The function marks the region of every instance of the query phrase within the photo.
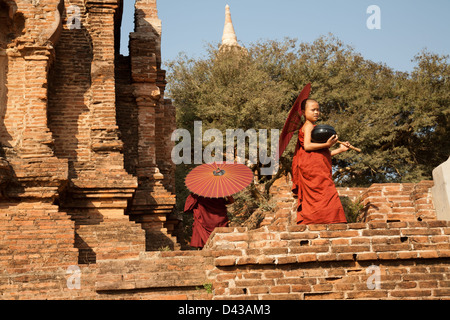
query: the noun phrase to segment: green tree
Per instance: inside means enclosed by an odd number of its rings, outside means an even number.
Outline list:
[[[417,64],[410,76],[408,86],[404,93],[405,119],[406,117],[404,139],[405,139],[410,151],[415,170],[412,170],[405,175],[405,180],[414,179],[416,175],[420,178],[430,178],[432,170],[448,158],[450,154],[450,140],[448,139],[450,130],[450,67],[448,55],[442,56],[425,51],[423,51],[414,58]]]
[[[280,128],[284,123],[284,119],[280,114],[285,106],[289,101],[287,94],[289,87],[286,82],[273,80],[268,73],[261,69],[254,59],[250,55],[231,51],[222,53],[211,48],[207,59],[197,61],[181,56],[176,60],[169,63],[168,83],[170,84],[170,95],[177,107],[177,122],[178,126],[189,130],[193,130],[193,121],[197,120],[202,121],[204,130],[215,128],[221,130],[225,136],[225,129],[261,129]]]

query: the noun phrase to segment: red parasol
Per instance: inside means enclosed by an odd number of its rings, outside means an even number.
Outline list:
[[[249,168],[243,164],[231,163],[214,163],[210,164],[203,164],[193,169],[187,176],[184,183],[191,192],[204,197],[215,198],[220,198],[230,196],[244,189],[252,182],[253,174]]]
[[[309,82],[303,89],[295,101],[282,130],[279,141],[279,145],[278,152],[280,158],[290,141],[294,133],[298,131],[301,125],[301,111],[300,107],[303,100],[308,99],[311,89],[311,85]]]

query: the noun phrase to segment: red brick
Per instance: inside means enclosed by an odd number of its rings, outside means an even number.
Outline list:
[[[320,233],[320,237],[323,238],[329,238],[348,237],[355,237],[359,236],[359,232],[356,230],[346,230],[344,231],[321,231]]]
[[[338,258],[336,254],[332,253],[323,253],[325,254],[319,253],[321,254],[317,254],[317,261],[334,261],[338,260]]]
[[[236,266],[237,265],[256,264],[257,262],[258,261],[256,256],[246,256],[242,257],[238,257],[237,259],[235,259]]]
[[[417,287],[417,283],[413,281],[403,281],[397,284],[397,289],[410,289],[415,288]]]
[[[444,288],[442,289],[435,289],[432,291],[435,296],[440,297],[450,297],[450,288]]]
[[[266,271],[268,272],[264,272],[264,277],[268,279],[279,279],[283,278],[284,274],[282,271]]]
[[[291,291],[294,292],[310,292],[312,289],[310,285],[300,285],[295,284],[291,285]]]
[[[307,262],[316,261],[317,259],[317,257],[315,253],[306,253],[304,254],[300,254],[296,256],[297,262],[299,263],[303,263]]]
[[[420,228],[417,228],[413,229],[402,229],[401,232],[402,236],[417,235],[440,235],[441,233],[439,229],[430,229]]]
[[[356,291],[348,292],[347,294],[347,298],[350,299],[379,299],[388,298],[388,291],[384,290],[367,290],[363,291]]]
[[[347,230],[348,226],[347,224],[342,223],[338,223],[336,224],[332,224],[328,225],[327,230],[331,231],[340,230]]]
[[[274,264],[275,262],[275,258],[272,256],[266,256],[262,255],[257,258],[257,263],[260,264]]]
[[[234,274],[219,274],[218,276],[217,274],[216,280],[220,282],[234,279],[237,276]]]
[[[307,226],[305,225],[296,225],[294,226],[288,226],[288,231],[291,232],[302,232],[306,230],[307,228]],[[311,230],[310,228],[309,230]]]
[[[439,257],[443,258],[447,258],[450,257],[450,250],[445,249],[443,250],[441,250],[441,249],[437,251],[439,256]]]
[[[429,280],[431,281],[420,281],[418,282],[419,286],[419,288],[424,289],[437,288],[438,286],[438,282],[434,280]]]
[[[223,240],[231,242],[236,241],[246,241],[249,239],[248,234],[243,234],[229,233],[227,234],[223,234],[217,239],[219,240]]]
[[[309,231],[318,231],[325,230],[327,229],[327,225],[323,224],[312,224],[307,226]]]
[[[229,295],[239,295],[246,294],[246,290],[248,289],[239,287],[237,288],[231,288],[227,289],[229,290]]]
[[[290,286],[288,285],[278,285],[270,287],[270,293],[289,293],[290,291]]]
[[[373,238],[367,237],[358,237],[356,238],[351,238],[350,241],[352,245],[366,245],[371,243],[372,239]]]
[[[262,275],[261,273],[257,272],[252,272],[248,273],[244,273],[243,276],[244,279],[261,279]]]
[[[281,256],[276,258],[276,264],[286,264],[293,263],[297,262],[296,256],[292,255],[288,255],[290,256]]]
[[[248,294],[254,295],[255,294],[262,294],[269,293],[269,286],[251,286],[253,287],[248,287]]]
[[[331,252],[340,253],[352,253],[369,251],[370,250],[370,246],[366,245],[349,245],[345,246],[332,246],[331,248]]]
[[[232,257],[231,258],[225,257],[221,257],[216,259],[215,258],[215,262],[214,260],[215,265],[220,267],[221,266],[231,266],[236,264],[236,258]]]
[[[368,225],[366,223],[362,223],[360,222],[358,223],[349,223],[348,225],[348,229],[363,229],[367,228]]]
[[[435,250],[431,251],[432,250],[428,251],[419,251],[418,253],[418,257],[421,258],[427,259],[432,258],[438,258],[439,256],[438,252]]]
[[[299,294],[292,293],[286,294],[280,293],[282,294],[273,294],[261,295],[261,300],[299,300],[303,297]]]
[[[398,258],[398,253],[394,252],[379,252],[378,254],[377,252],[378,259],[385,260],[394,260]]]
[[[331,246],[338,245],[347,245],[351,242],[350,241],[349,239],[335,239],[331,240]]]
[[[276,243],[273,244],[275,244],[274,247],[267,247],[262,249],[262,254],[268,255],[272,255],[287,254],[288,252],[288,248],[282,247],[276,246]],[[282,244],[280,245],[282,246]]]
[[[400,229],[369,229],[365,230],[362,230],[362,236],[370,237],[371,236],[393,236],[400,235]]]
[[[275,284],[275,280],[267,279],[247,279],[243,280],[235,280],[235,283],[236,287],[242,287],[261,286],[272,286]]]
[[[315,253],[327,252],[331,249],[330,248],[329,246],[316,245],[318,246],[310,245],[312,246],[302,246],[292,247],[290,248],[290,252],[291,254],[302,253],[306,253],[317,252]]]
[[[415,251],[402,251],[398,252],[398,258],[401,259],[414,259],[418,257],[418,253]]]
[[[377,258],[377,254],[374,252],[367,252],[363,253],[357,253],[356,259],[359,260],[363,261],[366,260],[376,260]]]
[[[390,296],[396,298],[418,297],[427,297],[431,295],[431,290],[412,289],[410,290],[395,290],[390,292]]]

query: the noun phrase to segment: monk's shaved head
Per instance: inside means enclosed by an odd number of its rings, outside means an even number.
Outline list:
[[[301,110],[305,111],[303,110],[305,110],[307,105],[309,105],[313,103],[317,103],[318,105],[318,102],[316,100],[312,99],[306,99],[302,101],[301,106]]]

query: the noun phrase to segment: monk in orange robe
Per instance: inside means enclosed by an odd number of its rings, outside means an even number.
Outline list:
[[[191,240],[190,244],[192,247],[203,248],[213,230],[217,227],[224,227],[228,226],[229,220],[227,214],[227,209],[226,205],[233,203],[234,201],[233,197],[221,198],[207,198],[191,193],[187,198],[185,203],[184,212],[192,211],[194,216],[193,228]]]
[[[318,120],[320,113],[319,105],[315,100],[307,99],[301,103],[301,112],[304,114],[305,122],[299,131],[297,145],[293,159],[292,176],[293,183],[292,190],[298,197],[297,224],[322,224],[343,223],[347,222],[343,208],[332,177],[332,166],[331,157],[339,153],[349,150],[350,144],[346,142],[340,145],[340,147],[330,152],[329,148],[336,144],[338,139],[337,135],[332,136],[326,143],[316,143],[311,141],[311,133],[314,127],[314,123]]]

